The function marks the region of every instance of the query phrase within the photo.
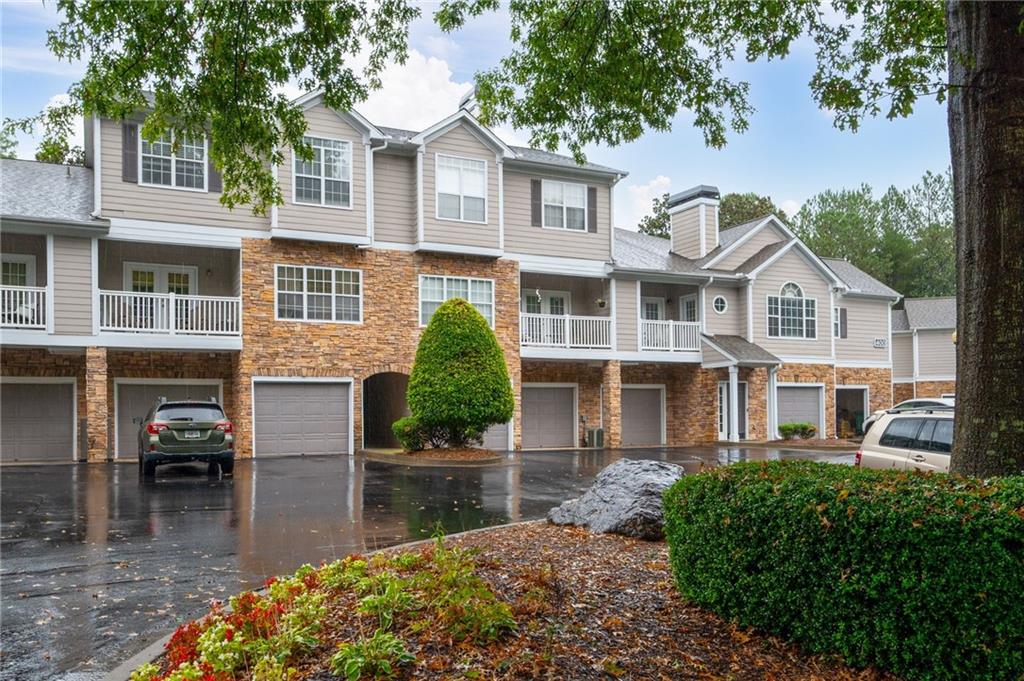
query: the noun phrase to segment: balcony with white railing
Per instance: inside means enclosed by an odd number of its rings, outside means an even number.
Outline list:
[[[0,328],[42,330],[46,330],[46,319],[47,289],[43,287],[13,286],[0,286]]]
[[[693,322],[640,320],[641,341],[640,345],[641,351],[682,352],[700,351],[700,322]]]
[[[111,291],[100,290],[100,331],[106,333],[178,335],[185,336],[241,337],[241,301],[239,297],[228,297]]]
[[[522,347],[578,349],[600,350],[612,348],[613,323],[611,317],[562,315],[523,313],[520,316],[520,338]]]

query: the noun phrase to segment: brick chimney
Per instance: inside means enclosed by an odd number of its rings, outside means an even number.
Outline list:
[[[718,246],[718,226],[720,195],[717,187],[706,185],[699,185],[690,189],[674,194],[669,197],[667,206],[671,222],[671,250],[677,254],[692,259],[699,259]]]

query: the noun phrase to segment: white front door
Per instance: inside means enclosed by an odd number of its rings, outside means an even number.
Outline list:
[[[724,441],[729,439],[729,381],[719,381],[718,386],[718,439]],[[747,385],[746,381],[739,381],[738,386],[738,435],[741,440],[747,438]]]
[[[198,271],[196,267],[190,266],[176,266],[141,263],[125,263],[124,276],[124,282],[125,290],[138,293],[174,293],[180,295],[189,295],[198,293],[197,284]]]
[[[643,320],[658,321],[665,320],[665,299],[656,297],[643,297],[641,304],[641,315]]]
[[[528,328],[531,336],[536,335],[537,339],[531,338],[531,342],[537,342],[554,345],[564,345],[567,334],[567,320],[562,319],[570,314],[571,299],[569,292],[557,291],[536,290],[532,292],[523,292],[523,310],[529,314],[550,315],[559,319],[547,319],[543,318],[535,321]]]

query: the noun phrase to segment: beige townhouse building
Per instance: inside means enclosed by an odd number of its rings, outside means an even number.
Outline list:
[[[497,449],[578,447],[602,433],[604,446],[670,446],[701,442],[773,439],[779,423],[810,420],[827,437],[848,434],[867,413],[893,403],[892,307],[900,295],[844,261],[818,257],[773,215],[719,231],[717,188],[703,185],[670,197],[671,239],[660,239],[613,227],[613,189],[626,172],[546,152],[508,145],[463,109],[419,132],[377,126],[355,112],[330,110],[316,93],[301,98],[315,159],[307,163],[286,150],[284,163],[274,169],[285,200],[263,216],[219,204],[220,178],[208,160],[207,140],[145,142],[139,135],[140,120],[87,120],[85,168],[15,160],[0,161],[3,179],[0,302],[0,447],[4,461],[136,459],[137,421],[158,398],[217,397],[235,423],[239,455],[338,454],[395,445],[390,424],[405,412],[405,389],[420,333],[441,301],[464,297],[491,323],[508,362],[517,403],[513,420],[489,431],[486,444]]]
[[[906,298],[903,302],[903,309],[893,311],[893,368],[894,398],[896,402],[919,397],[933,397],[954,396],[956,391],[956,297],[934,297],[930,298]]]

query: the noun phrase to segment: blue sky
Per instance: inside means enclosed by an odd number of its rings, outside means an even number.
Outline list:
[[[720,150],[705,148],[701,132],[692,127],[690,114],[683,112],[677,118],[670,133],[649,133],[633,143],[616,148],[593,147],[586,152],[593,161],[627,170],[630,174],[616,188],[616,222],[619,227],[632,227],[648,209],[651,198],[667,191],[679,191],[700,183],[717,185],[723,193],[753,191],[767,196],[789,211],[820,191],[869,183],[879,194],[890,185],[910,186],[927,170],[942,171],[950,164],[945,108],[931,100],[920,102],[913,117],[900,120],[868,119],[857,134],[835,130],[830,115],[816,107],[807,84],[814,68],[813,51],[800,45],[785,61],[733,65],[729,75],[749,81],[751,102],[756,109],[746,133],[730,135],[728,146]],[[469,89],[474,73],[494,65],[509,48],[507,20],[500,14],[478,18],[457,34],[444,35],[429,20],[436,5],[425,4],[424,17],[412,26],[410,59],[404,67],[394,67],[385,75],[385,87],[357,109],[377,124],[420,129],[454,111],[461,96]],[[51,3],[5,1],[0,7],[2,54],[2,117],[29,116],[66,91],[81,71],[81,66],[58,62],[46,49],[45,34],[58,20]],[[499,128],[498,133],[512,143],[525,143],[526,133]],[[28,137],[19,140],[19,156],[31,157],[36,144]]]

